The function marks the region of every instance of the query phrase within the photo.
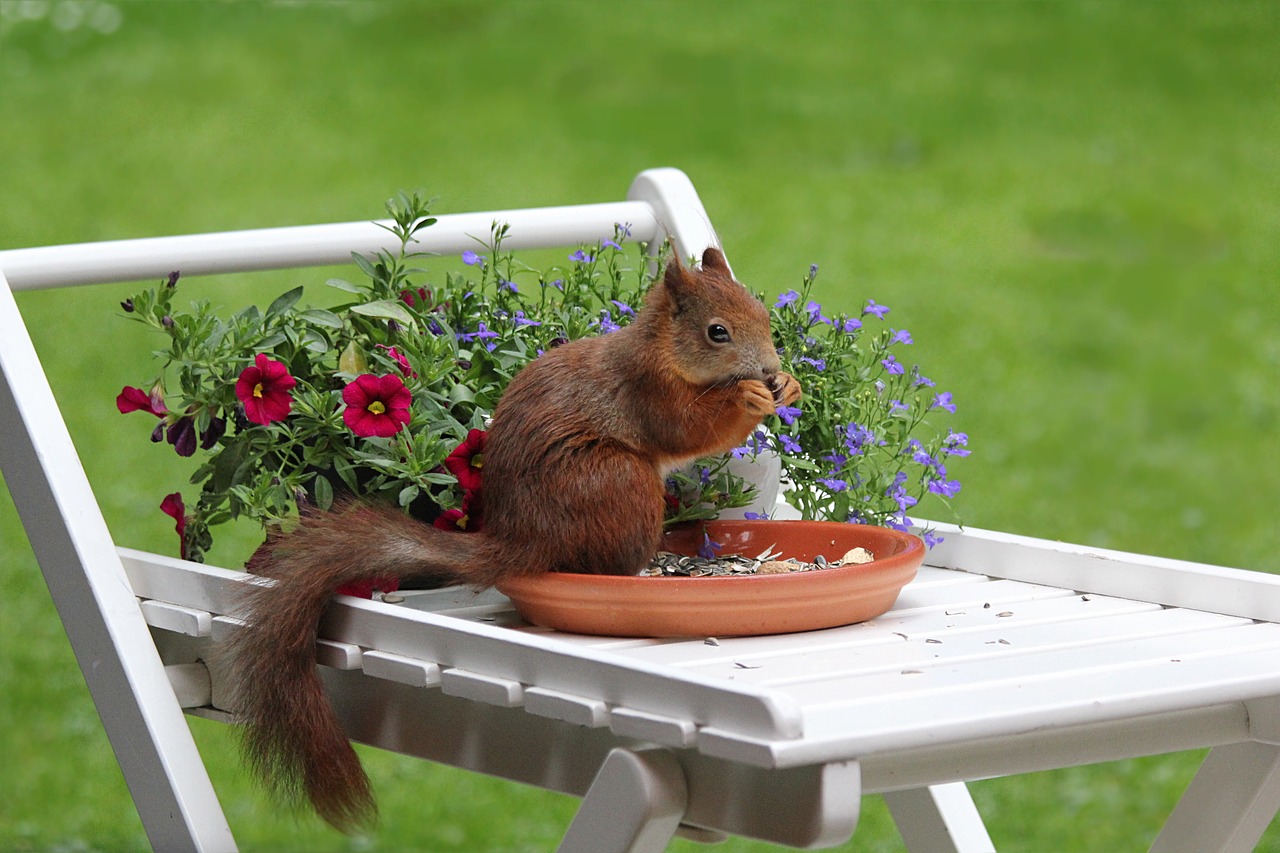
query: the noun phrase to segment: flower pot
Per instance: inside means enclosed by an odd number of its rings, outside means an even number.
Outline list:
[[[744,519],[749,512],[755,516],[771,516],[776,512],[781,486],[782,462],[778,452],[771,446],[765,445],[753,456],[731,459],[727,466],[728,472],[740,478],[757,489],[755,500],[747,506],[720,510],[719,516],[721,520]]]
[[[868,563],[790,574],[697,577],[637,577],[559,573],[513,579],[498,585],[524,619],[534,624],[566,632],[613,636],[651,637],[732,636],[786,633],[841,626],[874,618],[891,608],[901,588],[913,579],[925,555],[924,543],[918,537],[886,528],[819,521],[715,521],[704,526],[709,538],[722,546],[719,555],[740,554],[754,557],[766,551],[808,562],[821,555],[833,561],[857,546],[870,550],[876,559]],[[678,553],[694,554],[702,541],[702,525],[669,532],[665,548]]]

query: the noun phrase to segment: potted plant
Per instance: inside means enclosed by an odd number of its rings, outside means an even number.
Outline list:
[[[189,504],[178,491],[164,498],[161,508],[175,518],[185,559],[201,560],[212,544],[214,527],[237,518],[254,518],[270,532],[307,503],[326,509],[339,491],[391,500],[432,524],[462,533],[484,523],[478,499],[486,419],[513,374],[545,350],[583,335],[607,334],[629,322],[656,274],[644,247],[630,244],[627,224],[618,223],[613,238],[569,253],[562,263],[532,268],[502,246],[508,226],[495,222],[488,236],[443,275],[429,276],[414,243],[435,221],[422,194],[401,194],[386,204],[399,251],[352,259],[364,277],[358,282],[330,278],[339,304],[323,308],[302,305],[302,287],[288,290],[262,310],[252,305],[225,317],[207,299],[179,308],[180,274],[123,302],[125,315],[153,327],[167,338],[156,375],[146,385],[124,388],[116,400],[120,412],[146,411],[157,419],[150,437],[200,461],[190,480],[200,491]],[[828,314],[810,295],[818,270],[814,264],[795,289],[765,296],[784,369],[797,377],[806,393],[799,406],[783,408],[740,449],[673,474],[668,483],[668,525],[713,519],[728,509],[749,507],[759,489],[742,477],[741,460],[773,455],[786,498],[805,518],[855,522],[906,531],[914,524],[906,512],[929,492],[947,505],[960,486],[947,467],[952,458],[968,455],[967,435],[935,426],[933,420],[954,411],[953,400],[904,357],[912,335],[886,321],[889,309],[869,299],[858,314]],[[719,543],[704,533],[701,550],[711,556]],[[767,515],[771,502],[745,513],[750,519]]]

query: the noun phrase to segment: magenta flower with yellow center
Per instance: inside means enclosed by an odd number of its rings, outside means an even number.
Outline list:
[[[460,486],[466,491],[476,491],[481,489],[484,448],[487,436],[486,432],[478,429],[471,429],[465,439],[444,461],[444,466],[457,477]]]
[[[394,435],[410,421],[411,394],[399,377],[393,374],[379,376],[372,374],[363,374],[347,385],[342,394],[346,407],[343,412],[344,424],[360,437],[389,437]]]
[[[246,417],[252,422],[264,425],[284,419],[291,411],[293,400],[291,391],[297,384],[296,379],[290,375],[286,366],[260,352],[255,358],[255,364],[242,371],[236,384],[235,394],[244,407]]]

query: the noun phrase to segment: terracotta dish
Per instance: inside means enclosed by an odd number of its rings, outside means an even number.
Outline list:
[[[712,541],[722,545],[719,555],[740,554],[755,557],[767,550],[780,553],[780,559],[795,558],[810,563],[818,554],[834,561],[856,546],[870,550],[876,559],[869,563],[787,574],[701,577],[642,577],[557,573],[510,580],[497,585],[527,622],[566,632],[629,637],[696,637],[777,634],[840,626],[874,618],[891,608],[901,588],[914,578],[926,551],[918,537],[885,528],[832,522],[788,521],[719,521],[705,526]],[[664,549],[683,554],[695,554],[703,533],[701,526],[668,533]]]

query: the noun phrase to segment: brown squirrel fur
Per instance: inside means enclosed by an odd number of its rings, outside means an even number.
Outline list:
[[[797,380],[781,372],[765,307],[734,279],[719,249],[705,251],[699,271],[672,260],[631,325],[608,335],[576,341],[548,351],[513,378],[495,411],[484,451],[484,529],[468,534],[443,531],[414,520],[394,508],[358,501],[338,505],[332,512],[305,512],[296,528],[273,539],[252,561],[251,570],[276,582],[253,586],[246,594],[246,624],[228,642],[225,657],[244,732],[246,758],[270,790],[288,800],[308,799],[325,821],[346,832],[371,821],[377,813],[370,784],[329,701],[316,668],[315,645],[320,618],[334,590],[343,583],[383,576],[486,587],[510,575],[557,571],[636,575],[659,548],[664,511],[664,474],[685,461],[739,447],[767,414],[801,396]]]

